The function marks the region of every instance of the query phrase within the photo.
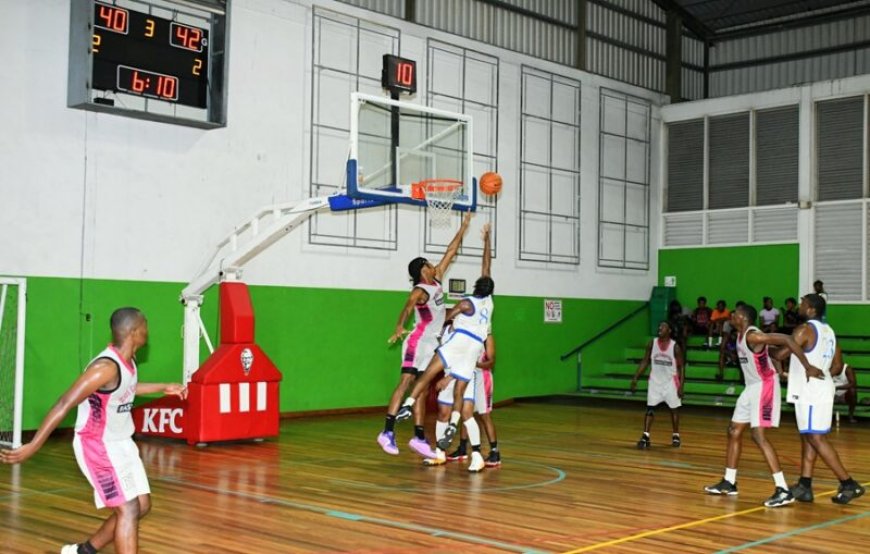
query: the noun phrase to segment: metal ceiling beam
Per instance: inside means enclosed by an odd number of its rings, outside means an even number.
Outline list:
[[[688,11],[681,6],[674,0],[652,0],[654,3],[667,12],[673,12],[679,15],[682,19],[684,26],[695,34],[700,39],[704,41],[709,40],[715,36],[715,32]]]
[[[711,38],[714,42],[742,38],[792,29],[812,26],[866,15],[870,15],[870,5],[864,5],[825,13],[806,17],[774,22],[715,33]]]

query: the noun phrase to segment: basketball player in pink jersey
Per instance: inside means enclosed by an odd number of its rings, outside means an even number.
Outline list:
[[[465,214],[459,229],[450,243],[440,262],[436,266],[420,256],[409,263],[408,270],[413,282],[413,288],[399,316],[395,331],[388,341],[391,345],[407,333],[405,324],[411,313],[415,313],[415,325],[403,342],[402,354],[401,377],[390,399],[384,429],[377,437],[377,442],[386,453],[396,456],[399,452],[395,438],[395,428],[396,416],[405,393],[413,380],[425,370],[439,345],[439,338],[445,321],[445,308],[441,280],[457,253],[472,216],[470,212]],[[425,439],[424,427],[425,407],[421,404],[414,410],[415,424],[415,435],[409,442],[410,447],[425,458],[431,458],[436,455]]]
[[[659,324],[657,337],[649,342],[644,356],[630,384],[631,393],[635,392],[638,380],[651,365],[648,387],[647,404],[643,434],[637,444],[638,449],[650,448],[650,433],[656,406],[665,402],[670,410],[673,431],[672,436],[672,447],[679,447],[681,443],[679,431],[679,410],[681,403],[685,373],[683,355],[676,341],[672,339],[671,327],[668,322],[663,321]]]
[[[139,383],[134,354],[147,342],[148,332],[147,321],[141,312],[134,308],[120,308],[111,315],[112,343],[95,358],[71,387],[64,393],[45,418],[31,441],[19,448],[11,451],[0,451],[0,461],[11,464],[24,462],[38,451],[71,409],[78,408],[73,447],[80,468],[94,489],[94,497],[97,508],[110,508],[114,511],[85,543],[64,546],[60,554],[94,554],[112,542],[118,554],[138,553],[138,523],[150,510],[150,488],[137,447],[132,439],[134,428],[131,411],[135,394],[162,393],[186,398],[187,390],[180,384]]]
[[[766,428],[779,427],[781,398],[779,376],[771,364],[768,346],[778,346],[788,348],[796,357],[798,362],[813,375],[821,370],[813,366],[801,348],[790,336],[778,334],[766,334],[753,325],[757,318],[756,309],[749,305],[744,305],[731,312],[731,323],[738,333],[737,350],[746,385],[737,401],[728,431],[728,443],[726,455],[726,466],[724,478],[716,484],[704,487],[708,494],[733,496],[738,494],[736,483],[737,468],[741,454],[743,433],[750,427],[753,440],[761,451],[771,471],[775,486],[774,494],[764,502],[764,506],[773,508],[791,504],[796,500],[786,483],[775,448],[766,438],[764,432]]]

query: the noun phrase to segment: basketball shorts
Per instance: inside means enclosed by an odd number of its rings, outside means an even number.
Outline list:
[[[664,402],[672,409],[679,408],[682,404],[678,394],[677,387],[675,383],[671,381],[664,383],[657,383],[650,381],[648,386],[647,397],[647,406],[654,407]]]
[[[454,396],[456,381],[454,377],[443,390],[438,393],[437,400],[440,405],[448,405],[452,406],[454,403]],[[475,386],[478,380],[478,372],[474,371],[472,380],[468,382],[463,395],[464,402],[475,402],[475,409],[476,411],[476,394],[477,390]]]
[[[81,437],[77,434],[73,441],[73,447],[79,467],[93,488],[95,504],[98,509],[107,507],[111,508],[119,506],[141,495],[150,494],[150,488],[143,464],[140,457],[138,448],[132,439],[109,442]]]
[[[835,387],[831,381],[811,378],[806,384],[800,396],[795,404],[795,412],[798,429],[801,434],[825,434],[830,431],[833,413],[833,408],[835,393]]]
[[[838,403],[845,403],[846,401],[846,397],[847,391],[845,390],[839,389],[841,390],[835,390],[835,402]]]
[[[439,344],[436,336],[431,336],[423,333],[419,334],[413,332],[403,341],[402,364],[402,373],[407,373],[422,372],[426,370]]]
[[[781,407],[781,396],[779,381],[776,378],[747,386],[739,396],[731,420],[737,423],[749,423],[751,428],[775,428],[779,426]]]
[[[477,361],[481,356],[484,346],[482,342],[464,333],[454,332],[450,337],[437,351],[443,362],[445,369],[457,379],[465,381],[471,381],[476,367]]]

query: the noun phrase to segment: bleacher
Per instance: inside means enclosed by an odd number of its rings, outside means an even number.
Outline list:
[[[733,406],[743,387],[741,371],[738,367],[726,367],[722,381],[716,381],[719,355],[718,347],[708,350],[704,349],[704,337],[689,337],[687,349],[686,381],[683,401],[684,405],[715,406]],[[645,402],[649,369],[637,385],[637,393],[629,395],[630,382],[644,354],[647,339],[642,339],[637,343],[624,348],[620,358],[606,363],[602,370],[582,372],[580,395],[589,397],[629,399]],[[838,337],[845,361],[853,367],[858,385],[858,405],[856,409],[856,417],[870,417],[870,336],[859,336],[852,335]],[[837,403],[836,410],[844,415],[847,411],[847,406]],[[783,408],[788,410],[787,404],[783,401]]]

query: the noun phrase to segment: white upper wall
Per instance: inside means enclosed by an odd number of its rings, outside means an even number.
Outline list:
[[[304,199],[309,187],[312,32],[313,4],[401,30],[401,54],[417,60],[420,88],[416,101],[425,101],[426,39],[432,37],[500,58],[498,167],[506,183],[498,204],[497,251],[492,270],[502,294],[568,297],[646,299],[655,280],[660,188],[659,157],[651,155],[650,271],[598,269],[599,88],[603,86],[652,101],[652,153],[659,152],[661,96],[638,88],[331,1],[233,0],[231,10],[228,127],[210,131],[66,108],[69,0],[0,3],[0,21],[16,21],[0,37],[10,75],[17,75],[21,87],[4,87],[0,93],[0,245],[0,274],[188,282],[193,277],[216,242],[264,205]],[[582,83],[581,147],[581,262],[579,266],[518,261],[518,215],[520,72],[523,64],[577,79]],[[403,206],[399,211],[397,251],[367,250],[309,244],[307,229],[298,229],[249,265],[244,279],[255,284],[395,290],[407,288],[406,263],[423,249],[421,210]],[[459,258],[449,275],[473,280],[477,275],[479,258]]]

